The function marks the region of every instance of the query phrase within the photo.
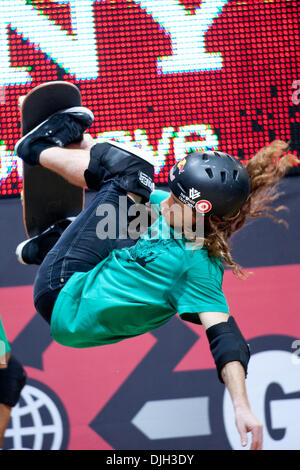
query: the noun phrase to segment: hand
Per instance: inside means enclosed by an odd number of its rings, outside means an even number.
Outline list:
[[[235,421],[239,434],[240,434],[242,446],[244,447],[248,444],[248,439],[247,432],[251,432],[252,438],[251,446],[250,450],[262,450],[263,434],[263,427],[261,423],[255,416],[248,407],[243,407],[235,410]]]
[[[6,353],[5,355],[1,356],[0,357],[0,369],[6,369],[7,367],[8,362],[10,357],[10,353]]]

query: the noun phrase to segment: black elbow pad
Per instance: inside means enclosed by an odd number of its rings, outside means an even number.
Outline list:
[[[209,342],[211,352],[214,358],[218,374],[219,380],[224,383],[221,375],[221,371],[225,364],[232,361],[239,361],[242,365],[245,372],[245,376],[247,376],[247,369],[250,356],[250,349],[232,316],[230,316],[227,322],[222,322],[207,329],[206,332]]]
[[[18,402],[20,397],[21,392],[26,382],[26,374],[21,364],[17,360],[17,359],[11,356],[5,369],[0,369],[0,403],[11,407],[15,406]]]

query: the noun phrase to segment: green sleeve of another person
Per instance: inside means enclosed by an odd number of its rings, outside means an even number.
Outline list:
[[[6,336],[2,322],[0,316],[0,360],[1,362],[1,357],[8,353],[11,349]]]

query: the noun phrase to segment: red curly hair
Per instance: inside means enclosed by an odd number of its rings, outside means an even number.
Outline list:
[[[277,184],[285,174],[288,167],[300,162],[293,154],[289,153],[289,144],[280,140],[276,140],[259,150],[254,157],[250,159],[246,166],[250,179],[251,186],[249,198],[236,216],[229,218],[224,217],[220,219],[213,215],[208,216],[205,220],[204,233],[204,246],[208,249],[209,256],[221,258],[227,267],[231,268],[236,276],[240,279],[246,279],[250,273],[245,273],[239,264],[235,262],[232,258],[228,241],[232,234],[240,229],[249,218],[256,218],[262,216],[268,217],[277,223],[284,223],[287,227],[287,222],[282,219],[277,219],[273,214],[287,208],[281,205],[275,208],[269,205],[273,201],[277,200],[282,193],[278,193]]]

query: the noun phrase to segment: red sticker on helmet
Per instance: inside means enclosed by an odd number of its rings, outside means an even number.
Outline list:
[[[183,158],[182,160],[178,162],[177,166],[179,170],[179,174],[181,174],[183,172],[185,164],[186,164],[186,158]]]
[[[195,206],[196,211],[203,214],[209,212],[212,208],[212,204],[207,200],[201,200],[197,202]]]

